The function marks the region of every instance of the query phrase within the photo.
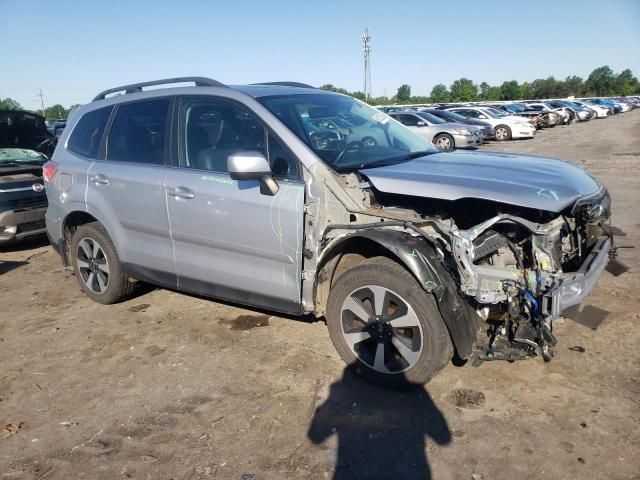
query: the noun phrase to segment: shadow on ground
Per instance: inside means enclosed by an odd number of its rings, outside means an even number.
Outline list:
[[[451,434],[444,416],[435,405],[424,386],[407,383],[408,390],[400,391],[381,388],[365,381],[356,375],[354,367],[346,367],[341,379],[330,386],[329,398],[315,411],[308,433],[309,440],[318,445],[333,435],[337,435],[337,452],[333,480],[380,479],[432,479],[427,456],[429,439],[440,445],[451,443]]]
[[[28,262],[20,261],[0,261],[0,275],[4,274],[12,270],[28,264]]]

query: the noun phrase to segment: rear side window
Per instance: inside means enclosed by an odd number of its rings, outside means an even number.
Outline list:
[[[86,113],[82,116],[75,127],[69,139],[67,146],[68,150],[85,157],[96,158],[97,156],[104,130],[113,107],[106,107]]]
[[[164,163],[164,151],[166,127],[169,105],[169,99],[160,99],[119,105],[108,136],[106,156],[106,160],[134,163],[154,164],[159,165]]]

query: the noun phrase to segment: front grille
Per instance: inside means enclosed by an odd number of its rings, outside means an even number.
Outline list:
[[[17,228],[17,232],[20,233],[30,232],[46,228],[45,219],[19,224]]]
[[[43,193],[42,195],[9,200],[8,204],[11,209],[38,208],[45,207],[47,206],[47,201],[46,197]]]

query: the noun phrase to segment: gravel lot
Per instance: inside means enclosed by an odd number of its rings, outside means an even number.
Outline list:
[[[97,305],[82,295],[71,273],[63,269],[55,253],[43,242],[32,242],[0,253],[0,479],[136,478],[163,479],[230,479],[421,478],[450,479],[640,479],[640,346],[639,257],[636,250],[622,249],[620,257],[632,270],[618,278],[606,273],[588,304],[610,313],[595,330],[570,319],[556,328],[559,343],[552,363],[544,364],[540,358],[516,363],[492,362],[476,367],[450,365],[422,391],[403,393],[382,390],[354,378],[334,352],[324,322],[287,318],[150,287],[128,302],[112,306]],[[614,223],[627,234],[618,240],[621,245],[638,245],[640,236],[640,110],[615,117],[541,131],[535,139],[485,145],[482,149],[553,156],[583,165],[607,185],[614,199]]]

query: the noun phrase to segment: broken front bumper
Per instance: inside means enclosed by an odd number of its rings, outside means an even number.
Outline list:
[[[564,274],[558,286],[544,296],[543,309],[543,313],[553,319],[558,318],[563,311],[582,302],[592,291],[596,286],[599,279],[609,260],[609,252],[611,248],[611,239],[608,237],[601,237],[596,243],[581,266],[578,271]]]

